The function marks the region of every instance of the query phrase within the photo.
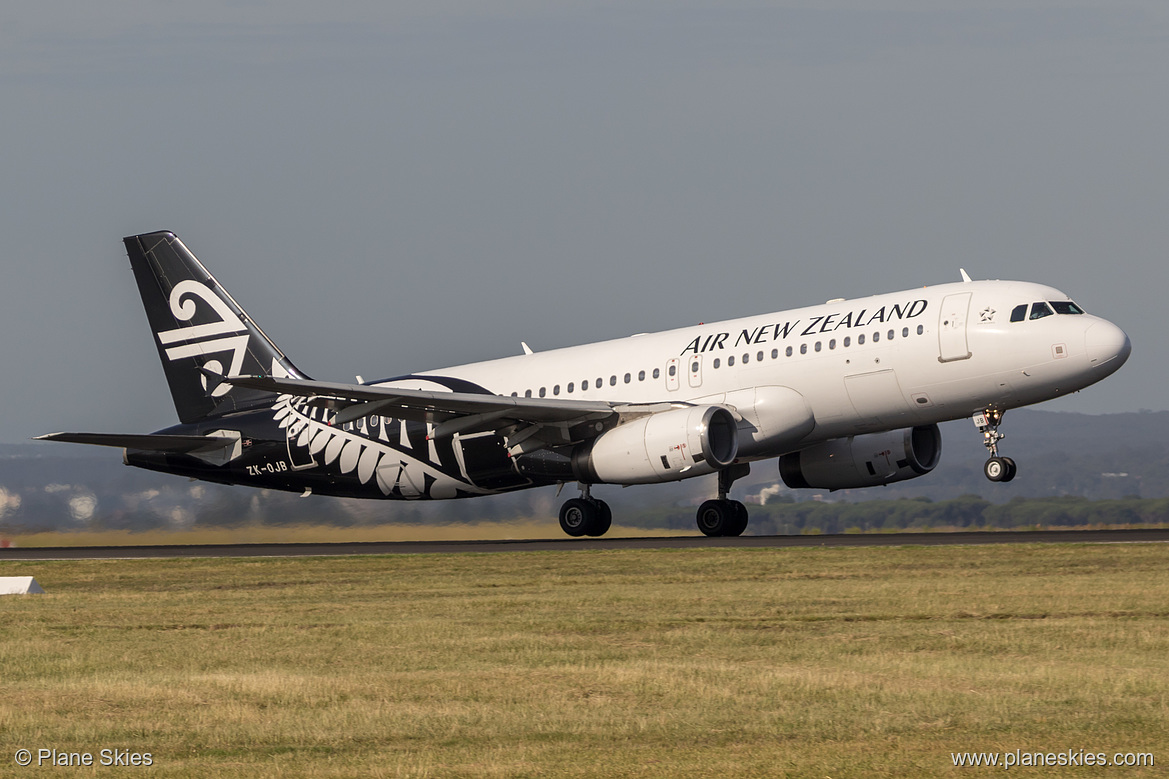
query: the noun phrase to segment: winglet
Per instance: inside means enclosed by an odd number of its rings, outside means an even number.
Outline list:
[[[526,342],[521,341],[521,345],[525,354],[529,355],[533,354],[533,350],[530,348]]]
[[[972,281],[971,277],[968,274],[964,269],[960,268],[960,271],[963,282],[968,283]]]

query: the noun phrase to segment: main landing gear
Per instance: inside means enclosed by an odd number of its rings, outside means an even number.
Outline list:
[[[608,504],[599,499],[591,498],[589,484],[581,484],[581,497],[568,500],[562,506],[559,513],[560,526],[565,533],[572,537],[589,536],[601,536],[609,530],[612,520],[612,513]]]
[[[990,456],[984,465],[984,474],[991,482],[1009,482],[1015,478],[1017,471],[1017,467],[1014,460],[1008,457],[999,456],[997,444],[1006,436],[998,431],[1004,412],[997,409],[987,409],[972,416],[974,423],[984,435],[984,443]]]
[[[751,469],[748,463],[731,465],[718,472],[718,498],[705,501],[699,508],[697,514],[697,526],[705,536],[740,536],[748,526],[748,512],[744,504],[739,501],[727,499],[727,495],[734,481],[747,475]]]

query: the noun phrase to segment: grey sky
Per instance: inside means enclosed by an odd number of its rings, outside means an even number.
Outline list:
[[[713,3],[225,3],[169,4],[142,2],[11,4],[0,10],[0,238],[3,417],[0,442],[56,430],[150,431],[176,421],[119,238],[142,231],[174,229],[303,370],[320,379],[371,378],[518,353],[521,339],[541,349],[957,279],[960,266],[976,277],[1047,281],[1128,330],[1135,347],[1128,365],[1104,384],[1045,407],[1093,413],[1165,408],[1169,348],[1163,335],[1169,238],[1169,6],[1153,2],[747,3]]]

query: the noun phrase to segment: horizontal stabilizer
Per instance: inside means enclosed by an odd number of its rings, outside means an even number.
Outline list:
[[[106,446],[151,451],[177,453],[191,453],[209,451],[224,448],[237,442],[236,438],[212,436],[82,433],[59,432],[37,437],[33,440],[42,440]]]

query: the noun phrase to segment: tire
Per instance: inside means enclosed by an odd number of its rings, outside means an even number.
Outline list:
[[[699,508],[697,514],[697,524],[700,531],[709,537],[727,536],[737,520],[736,513],[730,501],[712,500],[704,501]]]
[[[734,509],[735,515],[735,519],[733,524],[725,535],[738,537],[744,532],[748,525],[749,519],[749,514],[745,505],[739,501],[728,501]]]
[[[596,516],[591,528],[587,531],[587,535],[593,537],[603,536],[610,529],[612,521],[612,511],[607,503],[598,499],[594,499],[593,502],[596,512]]]
[[[1006,475],[1002,478],[1002,482],[1006,483],[1012,481],[1015,477],[1017,473],[1017,467],[1015,462],[1012,458],[1004,457],[1003,460],[1007,467]]]
[[[559,513],[559,521],[562,529],[568,536],[577,537],[586,535],[590,529],[596,525],[597,509],[593,502],[580,498],[567,500],[562,506]]]
[[[1007,480],[1007,475],[1010,470],[1005,458],[997,457],[990,457],[984,464],[984,474],[989,481],[996,482],[1001,482]]]

